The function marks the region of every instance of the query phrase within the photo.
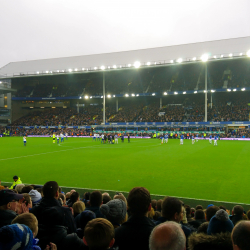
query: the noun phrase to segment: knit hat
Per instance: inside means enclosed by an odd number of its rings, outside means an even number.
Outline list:
[[[14,179],[18,179],[18,176],[15,175],[13,178]]]
[[[212,206],[215,206],[213,204],[209,204],[207,207],[207,209]]]
[[[83,231],[88,222],[96,218],[96,214],[92,211],[88,210],[83,211],[80,215],[80,226]]]
[[[127,210],[127,207],[124,201],[120,199],[114,199],[105,204],[103,204],[100,208],[101,213],[104,214],[109,221],[114,224],[115,223],[119,224],[125,219]]]
[[[234,225],[230,219],[229,220],[229,216],[225,210],[221,209],[216,212],[216,213],[211,219],[208,226],[207,233],[208,235],[215,234],[223,232],[232,232]]]
[[[0,229],[0,249],[3,250],[30,250],[32,246],[33,238],[33,234],[29,227],[25,225],[21,224],[13,224],[11,225],[5,226],[1,228]]]
[[[40,193],[36,190],[31,190],[29,193],[30,196],[33,204],[34,204],[38,203],[41,199],[42,197]]]
[[[0,191],[0,206],[6,205],[10,202],[14,200],[19,200],[23,198],[23,195],[21,194],[17,194],[13,191],[8,189],[3,189],[1,190]]]

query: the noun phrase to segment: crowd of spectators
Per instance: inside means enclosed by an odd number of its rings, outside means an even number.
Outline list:
[[[199,205],[191,207],[177,198],[167,196],[158,200],[151,200],[150,191],[143,187],[136,187],[131,189],[127,197],[120,193],[116,193],[113,198],[107,193],[102,193],[98,191],[88,192],[81,194],[74,190],[64,193],[55,181],[46,182],[43,186],[35,185],[23,185],[19,176],[13,176],[14,181],[11,187],[0,185],[0,250],[14,249],[18,250],[47,249],[102,250],[106,249],[117,250],[136,250],[140,249],[147,250],[213,250],[250,250],[250,211],[246,212],[241,205],[235,205],[231,211],[224,206],[218,206],[211,204],[206,207]]]

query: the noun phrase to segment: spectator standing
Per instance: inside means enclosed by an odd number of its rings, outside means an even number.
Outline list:
[[[88,210],[92,211],[96,214],[96,218],[105,218],[105,217],[100,211],[100,206],[101,206],[103,201],[102,200],[102,195],[100,191],[93,191],[90,195],[90,201],[89,199],[90,206],[85,209]]]

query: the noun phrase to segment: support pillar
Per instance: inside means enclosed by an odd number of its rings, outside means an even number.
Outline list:
[[[79,103],[78,101],[76,107],[77,105],[77,112],[79,115]]]
[[[162,98],[160,98],[160,109],[162,109]]]
[[[116,98],[116,111],[117,113],[119,108],[118,103],[118,98]]]
[[[205,122],[207,122],[207,62],[205,65]]]
[[[106,99],[105,94],[105,74],[103,71],[103,122],[104,126],[106,122],[105,113],[105,97]]]

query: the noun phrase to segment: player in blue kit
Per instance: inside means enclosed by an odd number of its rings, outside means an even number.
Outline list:
[[[59,135],[57,133],[57,144],[59,144]]]
[[[210,135],[209,139],[209,143],[212,144],[212,135]]]
[[[214,146],[217,146],[217,142],[218,138],[215,134],[214,141]]]
[[[168,141],[168,134],[165,134],[164,137],[164,143],[167,143]]]
[[[191,136],[192,140],[192,144],[196,143],[195,142],[194,136],[193,135]]]
[[[184,135],[182,134],[180,138],[180,145],[183,145]]]

